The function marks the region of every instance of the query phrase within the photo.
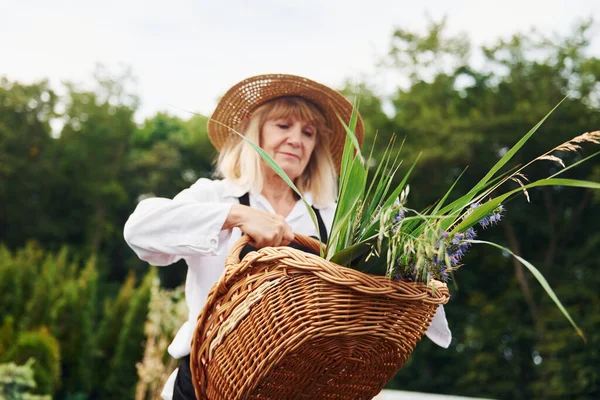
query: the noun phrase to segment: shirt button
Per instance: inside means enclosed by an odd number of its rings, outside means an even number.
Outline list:
[[[213,238],[213,239],[210,240],[210,242],[212,245],[216,245],[217,244],[217,240]]]

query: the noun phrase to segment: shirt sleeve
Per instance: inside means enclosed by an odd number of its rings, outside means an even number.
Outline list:
[[[141,259],[154,265],[161,266],[169,265],[186,256],[209,255],[217,255],[221,250],[221,245],[227,242],[230,232],[221,229],[232,207],[232,203],[225,203],[219,194],[215,182],[205,179],[201,179],[191,187],[181,192],[174,199],[160,198],[150,198],[141,201],[126,223],[124,229],[124,236],[127,243]]]
[[[451,342],[452,337],[446,317],[444,306],[440,305],[437,309],[435,314],[429,327],[425,333],[429,339],[439,346],[444,348],[448,348]]]

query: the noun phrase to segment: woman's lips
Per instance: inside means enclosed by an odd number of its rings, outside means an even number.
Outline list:
[[[300,159],[300,156],[292,153],[282,152],[279,153],[285,156],[292,157],[293,157],[297,159]]]

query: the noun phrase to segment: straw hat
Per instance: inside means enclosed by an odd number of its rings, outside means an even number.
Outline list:
[[[338,92],[326,86],[302,77],[284,74],[268,74],[251,77],[240,82],[231,88],[220,100],[211,118],[208,122],[208,133],[210,141],[219,152],[224,145],[234,134],[228,127],[235,128],[257,108],[268,101],[285,96],[297,96],[307,99],[316,105],[325,117],[332,134],[328,141],[333,160],[338,170],[340,165],[346,136],[346,130],[340,122],[338,116],[342,118],[345,124],[349,124],[353,106],[345,97]],[[359,115],[355,132],[358,141],[362,145],[364,134],[364,127],[362,119]]]

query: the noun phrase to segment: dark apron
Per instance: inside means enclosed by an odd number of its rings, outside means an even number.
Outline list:
[[[196,400],[195,392],[192,381],[192,376],[190,366],[190,357],[189,355],[182,358],[181,359],[174,386],[173,400]],[[320,236],[323,243],[327,243],[328,237],[327,231],[319,210],[313,206],[312,206],[317,218]],[[293,242],[287,246],[314,254],[320,255],[314,250]],[[240,254],[240,259],[250,252],[256,250],[256,248],[248,244],[242,250]],[[249,201],[249,194],[246,193],[238,199],[241,205],[250,206]]]

